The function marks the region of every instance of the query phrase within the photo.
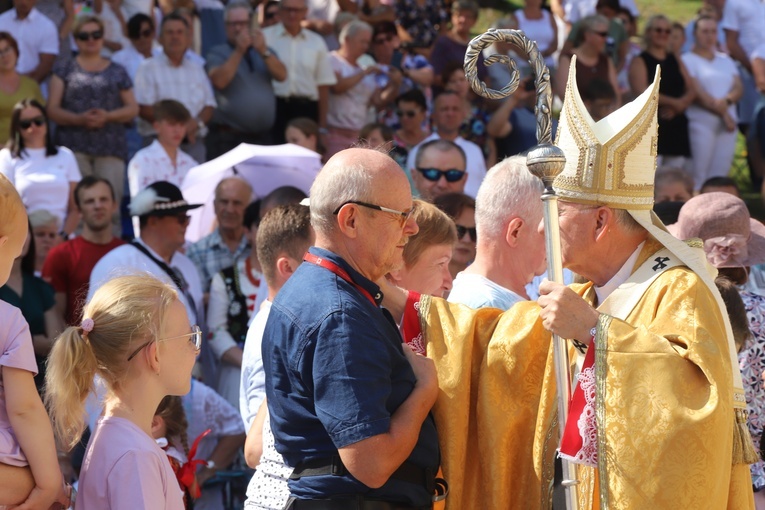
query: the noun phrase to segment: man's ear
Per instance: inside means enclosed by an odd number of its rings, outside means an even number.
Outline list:
[[[298,266],[293,264],[289,257],[284,254],[280,254],[276,261],[276,270],[280,278],[284,280],[288,279],[294,272]]]
[[[523,227],[527,224],[525,224],[524,220],[519,217],[515,217],[511,219],[506,228],[505,236],[505,240],[508,245],[512,247],[516,247],[519,246],[519,240]]]
[[[608,231],[613,225],[616,219],[613,210],[607,207],[599,207],[596,212],[596,220],[595,241],[603,240],[603,236],[607,235]]]
[[[355,238],[358,236],[358,222],[360,213],[360,208],[352,204],[341,208],[337,215],[339,229],[346,237]]]

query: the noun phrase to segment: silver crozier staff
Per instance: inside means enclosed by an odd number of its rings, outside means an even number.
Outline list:
[[[511,80],[500,92],[489,88],[478,78],[477,71],[478,56],[484,48],[498,41],[512,43],[526,53],[535,78],[536,98],[535,112],[537,123],[536,131],[538,144],[527,155],[527,166],[532,173],[543,181],[545,190],[541,198],[544,203],[544,220],[548,279],[563,284],[557,197],[552,185],[556,176],[562,172],[565,165],[565,157],[562,150],[552,144],[551,126],[552,98],[549,72],[535,42],[527,38],[522,31],[506,29],[492,29],[470,41],[465,57],[464,66],[467,79],[476,93],[490,99],[501,99],[515,93],[520,83],[520,73],[514,61],[508,55],[492,55],[484,60],[486,65],[503,64],[510,68]],[[559,442],[562,436],[571,396],[571,375],[566,340],[553,334],[553,347],[558,393]],[[563,476],[567,510],[577,510],[575,465],[562,458]]]

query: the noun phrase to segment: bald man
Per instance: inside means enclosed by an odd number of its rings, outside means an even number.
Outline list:
[[[430,508],[439,458],[439,447],[434,423],[429,413],[438,393],[434,363],[404,346],[397,325],[380,305],[383,295],[375,282],[396,267],[408,238],[419,230],[411,215],[413,204],[408,181],[392,158],[370,149],[347,149],[330,158],[311,188],[310,213],[317,240],[302,264],[276,295],[264,333],[263,350],[267,398],[277,450],[284,456],[286,463],[295,469],[289,481],[291,497],[286,508],[380,508],[413,509]]]

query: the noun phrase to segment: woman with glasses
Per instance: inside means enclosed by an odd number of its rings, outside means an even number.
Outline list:
[[[587,90],[590,83],[594,80],[600,80],[610,84],[616,92],[616,104],[620,106],[621,100],[615,66],[606,53],[609,24],[608,19],[601,15],[593,15],[582,20],[582,28],[578,33],[578,39],[575,43],[575,47],[571,54],[561,55],[558,66],[554,83],[554,89],[557,96],[564,100],[572,56],[576,55],[576,78],[578,90]]]
[[[167,395],[185,395],[191,388],[191,373],[201,346],[202,333],[198,326],[191,326],[185,309],[173,287],[147,275],[115,277],[99,288],[84,309],[82,324],[68,327],[55,342],[47,365],[45,398],[61,448],[69,449],[78,443],[85,424],[85,398],[93,389],[96,374],[108,389],[103,414],[91,436],[80,474],[76,508],[81,510],[121,508],[183,510],[184,506],[180,489],[166,455],[152,437],[153,418],[160,401]]]
[[[52,142],[45,109],[36,99],[24,99],[15,105],[11,118],[11,138],[6,147],[0,151],[0,172],[12,182],[18,191],[28,211],[47,210],[57,217],[63,226],[60,231],[65,236],[71,234],[77,226],[79,219],[74,198],[74,189],[81,177],[75,157],[71,151],[65,147],[57,147]]]
[[[454,221],[457,231],[457,240],[449,266],[449,270],[453,278],[475,260],[477,235],[475,217],[475,199],[463,193],[448,193],[437,197],[434,201],[434,205],[444,212]]]
[[[693,84],[682,61],[677,59],[669,49],[669,42],[671,30],[671,23],[668,18],[662,15],[655,15],[649,19],[646,26],[644,39],[645,49],[639,56],[634,58],[630,65],[629,78],[632,94],[637,96],[645,90],[653,79],[657,65],[661,67],[661,79],[659,92],[658,119],[658,166],[670,166],[691,172],[691,149],[686,111],[693,102],[696,96]]]
[[[50,83],[48,110],[51,119],[59,125],[56,134],[57,143],[67,146],[74,152],[82,174],[103,177],[111,183],[117,198],[122,197],[124,188],[125,163],[127,156],[126,127],[138,114],[138,105],[134,97],[132,82],[124,68],[101,55],[104,42],[104,26],[101,20],[93,15],[78,18],[74,28],[74,35],[78,51],[77,56],[65,62],[59,62],[54,68]],[[118,225],[119,215],[115,214],[113,221]]]
[[[41,103],[44,102],[39,86],[35,80],[27,76],[20,75],[16,70],[19,54],[19,48],[16,39],[7,32],[0,32],[0,145],[4,145],[9,140],[11,118],[14,107],[20,100],[31,97]]]

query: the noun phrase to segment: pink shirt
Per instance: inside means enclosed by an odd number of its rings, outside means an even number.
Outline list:
[[[25,370],[37,375],[37,365],[35,359],[32,341],[28,325],[24,319],[19,309],[3,301],[0,301],[0,344],[0,367],[7,367]],[[11,427],[5,403],[5,389],[1,370],[0,372],[0,463],[16,466],[27,466],[28,463],[19,445]]]
[[[90,439],[81,471],[75,510],[114,510],[119,509],[184,510],[181,490],[164,451],[138,426],[126,419],[115,417],[101,417],[94,433]]]

